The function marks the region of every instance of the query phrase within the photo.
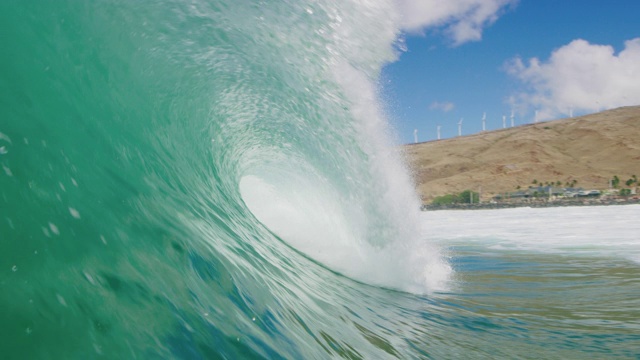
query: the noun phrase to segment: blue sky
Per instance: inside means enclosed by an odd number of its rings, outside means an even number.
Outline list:
[[[486,130],[502,128],[504,115],[509,128],[512,109],[516,126],[535,121],[536,113],[539,121],[575,116],[627,105],[640,105],[640,1],[636,0],[468,0],[450,0],[446,2],[434,0],[405,0],[409,14],[415,14],[416,19],[407,21],[405,38],[406,48],[397,61],[386,66],[381,77],[382,95],[390,120],[394,125],[402,143],[414,142],[414,129],[418,130],[418,141],[435,140],[437,126],[441,125],[441,138],[458,136],[458,122],[462,117],[462,135],[468,135],[482,131],[482,115],[486,111]]]

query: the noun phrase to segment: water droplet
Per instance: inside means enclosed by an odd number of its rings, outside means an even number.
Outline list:
[[[12,142],[8,135],[4,134],[5,133],[0,132],[0,140],[4,140],[8,142],[8,143],[12,143]]]
[[[69,211],[72,217],[77,218],[75,219],[80,219],[80,215],[78,211],[75,208],[69,207]]]
[[[255,323],[256,319],[255,316],[254,318],[253,316],[252,321],[254,321]]]
[[[44,227],[42,227],[42,230],[44,234],[46,237],[50,237],[50,233],[48,229]]]
[[[95,282],[93,278],[88,272],[84,271],[83,273],[86,279],[93,285],[95,285]]]
[[[25,331],[27,335],[30,335],[32,333],[32,329],[28,327],[27,327]]]
[[[12,271],[15,272],[19,269],[17,267],[15,264],[12,268]]]
[[[65,307],[67,307],[67,304],[65,300],[60,294],[56,294],[57,299],[60,304]]]
[[[194,330],[190,325],[185,322],[184,325],[186,330],[192,333],[194,332]]]
[[[0,149],[0,155],[3,155],[8,153],[8,151],[5,146],[1,146]]]
[[[26,137],[24,138],[23,139],[25,145],[29,145],[29,141]]]
[[[63,185],[60,181],[59,183],[59,187],[60,187],[62,191],[66,191],[64,184]]]
[[[56,235],[58,235],[60,234],[59,230],[56,225],[50,222],[48,224],[51,231],[53,233]]]
[[[13,176],[11,169],[4,165],[3,164],[3,168],[7,176]]]
[[[100,238],[102,242],[103,242],[106,246],[107,242],[104,236],[102,235],[100,235]]]
[[[71,180],[72,184],[76,187],[78,187],[78,185],[75,179],[73,178],[71,178]]]

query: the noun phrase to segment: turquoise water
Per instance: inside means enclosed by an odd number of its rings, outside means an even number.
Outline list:
[[[638,263],[626,258],[571,253],[546,253],[527,248],[496,248],[492,237],[473,237],[455,241],[424,233],[422,226],[438,222],[422,216],[376,96],[380,68],[395,57],[394,45],[398,35],[393,2],[285,2],[160,1],[149,3],[116,0],[81,3],[70,1],[1,1],[0,119],[0,357],[8,359],[167,358],[187,359],[288,358],[568,358],[637,357],[640,344]]]

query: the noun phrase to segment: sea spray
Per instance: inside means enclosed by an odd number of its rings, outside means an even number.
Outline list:
[[[305,32],[321,32],[326,43],[325,47],[315,49],[311,56],[322,59],[320,72],[338,86],[323,87],[325,92],[321,97],[327,104],[321,107],[342,110],[335,114],[316,114],[324,119],[323,124],[307,133],[308,138],[298,141],[312,143],[320,130],[335,137],[337,149],[331,149],[336,154],[328,154],[323,144],[305,157],[304,164],[294,163],[291,172],[291,161],[249,171],[251,175],[244,183],[243,198],[259,219],[294,247],[331,268],[362,281],[398,289],[420,292],[443,288],[450,270],[440,257],[436,249],[428,244],[421,238],[417,215],[419,206],[407,171],[391,142],[391,131],[381,111],[375,87],[380,66],[394,57],[392,44],[397,34],[394,22],[381,14],[392,14],[394,9],[371,5],[368,10],[378,12],[375,16],[363,17],[356,12],[333,10],[327,14],[329,29],[305,29]],[[373,42],[363,28],[383,35]],[[274,180],[269,178],[280,171],[289,173]],[[254,198],[257,192],[268,194],[265,198]],[[331,231],[314,231],[321,228]]]

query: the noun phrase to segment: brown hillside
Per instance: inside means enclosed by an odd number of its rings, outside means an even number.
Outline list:
[[[517,186],[527,189],[534,179],[543,182],[560,181],[564,184],[577,179],[577,186],[592,189],[604,189],[608,187],[608,181],[617,174],[623,182],[634,174],[640,176],[640,106],[620,108],[580,117],[551,121],[442,140],[408,145],[404,148],[408,162],[414,174],[418,192],[425,202],[444,194],[455,193],[468,189],[476,191],[481,187],[483,199],[499,193],[515,191]]]

